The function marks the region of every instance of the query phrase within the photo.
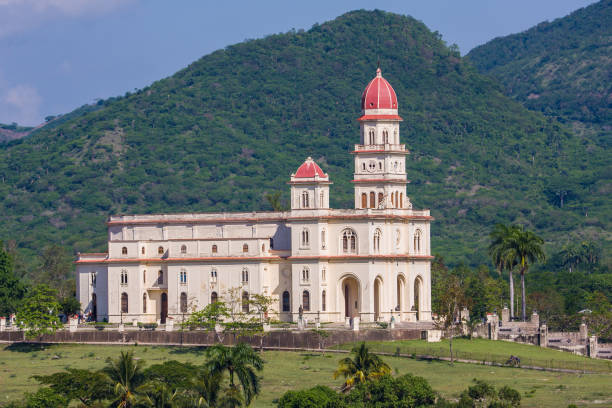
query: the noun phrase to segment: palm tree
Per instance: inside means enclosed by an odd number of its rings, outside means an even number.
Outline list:
[[[357,383],[362,383],[390,373],[391,371],[390,367],[377,355],[370,353],[364,342],[359,345],[354,347],[350,352],[354,355],[354,359],[347,357],[339,361],[338,368],[333,375],[334,379],[341,375],[345,377],[345,382],[342,388],[343,391],[347,391]]]
[[[254,397],[260,393],[260,380],[255,371],[262,371],[264,362],[262,358],[248,345],[244,343],[240,343],[233,347],[228,347],[218,344],[212,347],[208,350],[209,360],[207,364],[208,369],[212,375],[222,375],[226,370],[229,374],[229,386],[233,393],[238,390],[234,380],[235,375],[237,377],[246,405],[249,405]]]
[[[121,408],[125,408],[132,407],[138,399],[136,389],[144,382],[145,378],[142,372],[143,365],[142,361],[135,361],[132,351],[126,352],[122,352],[117,360],[107,359],[107,365],[102,371],[107,375],[114,386],[114,390],[116,398],[112,405]]]
[[[194,380],[190,390],[191,392],[196,394],[195,401],[195,406],[200,407],[212,407],[216,406],[220,388],[220,384],[223,378],[223,374],[219,372],[212,374],[208,367],[203,367],[199,372],[198,377]]]
[[[512,234],[516,228],[515,226],[507,226],[503,224],[497,224],[491,233],[490,232],[491,243],[489,247],[489,253],[492,258],[494,263],[498,269],[500,276],[504,269],[508,269],[509,275],[510,308],[510,315],[511,319],[514,318],[514,286],[513,275],[514,261],[510,256],[509,258],[507,243],[508,239]]]
[[[149,381],[138,388],[138,391],[146,395],[144,399],[147,405],[153,408],[174,408],[184,406],[179,402],[181,395],[178,390],[174,389],[163,382],[157,381]]]
[[[528,270],[530,263],[545,259],[545,254],[543,248],[544,241],[538,236],[531,231],[524,229],[522,225],[513,228],[512,232],[505,242],[507,257],[519,266],[519,272],[521,276],[522,302],[522,320],[526,321],[526,304],[525,275]]]

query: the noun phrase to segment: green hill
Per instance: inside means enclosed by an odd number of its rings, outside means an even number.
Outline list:
[[[288,177],[307,156],[311,156],[332,176],[332,207],[352,207],[352,172],[351,145],[359,141],[358,118],[361,91],[375,73],[376,61],[380,58],[383,74],[396,89],[403,121],[401,138],[411,151],[406,165],[410,181],[408,192],[416,208],[430,208],[437,220],[433,228],[433,252],[444,254],[447,262],[477,264],[486,260],[487,234],[496,222],[521,222],[543,234],[553,248],[557,248],[571,236],[601,237],[610,226],[601,168],[584,159],[590,147],[557,120],[529,110],[505,95],[495,81],[482,76],[422,23],[412,18],[378,11],[354,11],[308,30],[275,35],[234,45],[206,56],[173,75],[133,94],[100,102],[94,111],[74,115],[53,128],[44,127],[30,137],[0,146],[0,239],[14,239],[25,252],[39,253],[45,245],[56,241],[77,251],[105,250],[105,218],[112,213],[195,212],[269,209],[264,195],[278,190],[288,199]],[[568,204],[560,207],[555,194],[567,179],[580,180]],[[579,202],[588,204],[588,218]]]
[[[565,17],[557,19],[552,22],[544,22],[524,32],[495,39],[470,51],[467,58],[482,72],[490,74],[502,83],[507,93],[531,109],[538,110],[548,114],[556,114],[568,119],[595,124],[612,124],[612,0],[604,0],[578,10]]]

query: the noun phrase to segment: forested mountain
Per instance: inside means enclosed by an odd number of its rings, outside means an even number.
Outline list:
[[[594,4],[576,11],[565,17],[549,22],[544,22],[524,32],[495,39],[470,51],[467,57],[481,72],[491,74],[502,83],[507,93],[531,109],[561,116],[567,119],[601,125],[612,125],[612,0],[603,0]]]
[[[29,135],[33,128],[29,127],[20,126],[15,123],[11,124],[4,124],[0,123],[0,143],[6,142],[12,140],[18,139]]]
[[[411,151],[407,161],[409,195],[416,208],[431,208],[434,216],[432,251],[443,254],[448,264],[485,262],[489,231],[496,222],[518,222],[543,235],[555,251],[573,236],[597,239],[610,230],[605,173],[596,148],[557,120],[529,110],[507,96],[495,81],[480,74],[422,23],[408,17],[377,11],[354,11],[308,30],[281,34],[237,44],[207,55],[174,75],[137,92],[99,102],[96,109],[69,116],[53,127],[45,126],[27,138],[0,145],[0,239],[14,239],[25,253],[38,253],[49,243],[60,243],[76,251],[105,250],[105,219],[109,214],[130,213],[269,210],[265,195],[279,190],[288,199],[288,177],[307,156],[312,156],[332,178],[331,198],[333,207],[351,207],[353,162],[349,150],[359,140],[358,123],[361,91],[374,75],[379,58],[384,75],[397,91],[402,122],[401,138]],[[571,197],[559,193],[565,188],[558,183],[569,178],[581,181]]]

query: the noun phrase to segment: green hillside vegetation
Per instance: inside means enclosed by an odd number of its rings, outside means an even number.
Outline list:
[[[332,178],[332,207],[352,207],[352,145],[359,142],[358,118],[361,91],[375,74],[376,62],[380,58],[383,74],[396,89],[403,121],[401,139],[411,151],[407,161],[408,193],[416,208],[431,208],[434,217],[432,251],[443,254],[449,264],[467,263],[473,265],[487,262],[488,233],[496,222],[524,224],[545,238],[548,251],[558,251],[570,236],[599,241],[609,229],[610,210],[603,164],[590,151],[591,145],[557,120],[525,109],[521,104],[503,95],[503,89],[493,80],[480,74],[460,57],[455,47],[447,47],[438,35],[413,18],[377,11],[354,11],[306,31],[294,31],[234,45],[207,55],[172,76],[134,93],[100,102],[94,110],[70,117],[58,126],[45,126],[30,137],[0,146],[0,239],[14,240],[25,256],[40,254],[43,247],[55,242],[76,251],[106,250],[105,218],[110,214],[136,213],[270,210],[264,195],[279,191],[288,202],[288,178],[308,155],[313,157]],[[558,198],[566,180],[577,180],[571,198],[561,194],[567,205],[560,205]]]
[[[586,215],[595,203],[601,210],[601,214],[607,214],[605,222],[609,225],[611,209],[609,200],[596,203],[592,200],[594,196],[609,195],[612,189],[609,175],[612,169],[607,151],[612,145],[612,0],[604,0],[576,11],[565,17],[549,22],[544,22],[524,32],[495,39],[470,51],[466,58],[481,72],[490,75],[502,84],[505,93],[532,110],[541,112],[562,122],[567,123],[588,154],[576,159],[588,162],[589,171],[579,174],[569,174],[562,179],[553,179],[550,191],[551,196],[560,206],[564,204],[577,208],[582,207]]]

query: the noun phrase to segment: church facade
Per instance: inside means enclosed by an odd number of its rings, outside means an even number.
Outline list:
[[[242,311],[249,312],[248,298],[255,293],[274,297],[273,308],[282,321],[296,321],[300,305],[306,318],[326,322],[343,322],[348,317],[360,317],[361,321],[397,320],[414,322],[431,320],[431,278],[430,223],[433,219],[428,210],[414,210],[406,193],[407,175],[405,170],[406,146],[400,143],[400,118],[396,93],[378,69],[376,76],[367,86],[362,94],[359,144],[354,145],[354,209],[331,209],[329,205],[331,178],[309,157],[290,178],[291,210],[279,212],[169,214],[111,216],[108,221],[108,253],[78,254],[76,262],[77,296],[85,313],[100,321],[105,319],[111,322],[152,322],[165,323],[168,318],[180,319],[212,302],[226,298],[230,290],[239,295]]]

